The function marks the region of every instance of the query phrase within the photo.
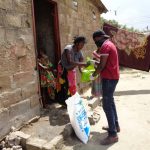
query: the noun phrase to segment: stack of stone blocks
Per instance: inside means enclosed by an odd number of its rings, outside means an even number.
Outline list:
[[[12,125],[18,128],[30,119],[39,114],[40,107],[39,103],[38,86],[38,75],[36,70],[36,61],[34,43],[32,27],[31,0],[0,0],[0,139],[9,132]]]

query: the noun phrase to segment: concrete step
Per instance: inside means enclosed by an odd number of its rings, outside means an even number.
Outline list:
[[[47,143],[47,141],[42,139],[32,137],[28,139],[26,145],[26,150],[42,150],[43,146]]]
[[[58,135],[60,136],[57,136],[52,140],[49,142],[45,144],[44,145],[42,148],[42,150],[61,150],[63,147],[64,140],[62,135]]]
[[[56,136],[53,140],[49,141],[44,140],[39,138],[36,138],[32,137],[27,140],[26,147],[25,149],[28,150],[57,150],[55,149],[59,150],[57,149],[61,150],[62,149],[64,140],[62,135],[58,135],[60,136]]]

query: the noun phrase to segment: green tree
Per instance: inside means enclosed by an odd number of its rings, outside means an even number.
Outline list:
[[[120,24],[115,20],[107,20],[102,17],[100,17],[100,21],[102,25],[105,23],[111,24],[112,25],[118,28],[124,29],[129,31],[132,32],[141,32],[139,30],[134,28],[134,27],[129,28],[129,27],[126,26],[128,25],[124,25]]]

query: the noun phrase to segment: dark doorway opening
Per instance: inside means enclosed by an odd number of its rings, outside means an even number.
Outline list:
[[[48,61],[52,63],[53,65],[53,69],[55,69],[60,58],[61,53],[60,48],[59,30],[58,17],[57,3],[50,0],[33,0],[33,11],[34,29],[35,45],[37,54],[37,58],[38,60],[42,53],[47,57]],[[41,90],[42,102],[44,107],[48,104],[55,102],[55,100],[50,97],[48,91],[48,89],[40,84]],[[41,78],[41,71],[39,70],[40,80]]]

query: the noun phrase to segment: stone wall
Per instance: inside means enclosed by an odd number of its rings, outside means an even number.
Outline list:
[[[99,8],[92,3],[92,0],[54,0],[57,2],[59,1],[58,6],[59,17],[59,21],[60,27],[59,26],[60,32],[61,45],[61,49],[62,51],[66,44],[72,43],[73,39],[74,36],[79,35],[83,35],[87,38],[87,42],[88,42],[85,46],[83,50],[83,53],[85,57],[85,60],[87,56],[93,57],[92,56],[92,51],[96,49],[92,37],[93,32],[101,28],[100,19],[100,12]],[[83,90],[86,86],[87,88],[87,84],[82,84],[80,81],[80,75],[78,75],[78,85],[80,90]]]
[[[11,126],[20,127],[24,123],[39,113],[39,104],[37,71],[35,70],[36,64],[34,44],[33,38],[32,25],[31,4],[31,0],[0,0],[0,139],[9,132]]]

